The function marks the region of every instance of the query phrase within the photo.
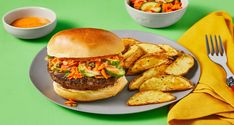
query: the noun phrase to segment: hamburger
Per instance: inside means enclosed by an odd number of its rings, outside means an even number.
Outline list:
[[[53,81],[53,86],[56,93],[60,96],[64,98],[79,101],[93,101],[108,98],[116,95],[124,88],[127,83],[125,76],[125,72],[122,66],[123,64],[121,53],[124,49],[124,46],[120,38],[111,32],[104,30],[100,29],[88,28],[78,28],[74,29],[64,30],[55,34],[50,40],[47,46],[48,60],[48,71]]]

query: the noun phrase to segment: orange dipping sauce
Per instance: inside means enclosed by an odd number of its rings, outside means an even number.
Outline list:
[[[49,19],[38,17],[23,17],[25,18],[21,18],[17,19],[10,24],[15,27],[26,28],[30,28],[42,26],[47,24],[51,22],[48,20]]]

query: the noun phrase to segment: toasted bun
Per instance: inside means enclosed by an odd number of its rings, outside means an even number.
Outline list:
[[[100,29],[88,28],[78,28],[74,29],[64,30],[57,33],[51,38],[47,46],[47,51],[48,55],[57,57],[74,58],[79,58],[96,57],[101,56],[112,55],[121,53],[124,49],[124,45],[121,41],[121,39],[111,32],[104,30]]]
[[[93,101],[108,98],[116,95],[126,86],[127,82],[126,77],[125,79],[125,75],[124,77],[119,78],[113,86],[109,87],[108,87],[101,89],[94,91],[96,90],[76,90],[63,88],[61,85],[55,82],[53,82],[54,89],[57,94],[62,97],[68,99],[70,99],[78,101]]]

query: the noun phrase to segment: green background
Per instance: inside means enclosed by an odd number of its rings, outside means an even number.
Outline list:
[[[143,27],[135,23],[126,12],[123,0],[59,0],[0,0],[0,16],[2,17],[9,10],[25,6],[40,6],[47,7],[55,11],[57,15],[58,21],[56,29],[49,35],[43,38],[35,40],[23,40],[15,38],[6,32],[1,24],[0,33],[0,100],[0,125],[18,125],[20,124],[29,125],[33,124],[38,125],[49,125],[78,124],[82,125],[85,124],[90,125],[109,124],[136,125],[140,124],[149,125],[163,125],[167,124],[167,117],[168,107],[161,108],[146,112],[128,115],[98,115],[79,112],[74,111],[63,108],[51,102],[45,97],[37,91],[31,82],[29,76],[29,67],[35,55],[45,46],[52,35],[60,30],[77,27],[90,27],[103,28],[109,30],[126,29],[130,29],[151,32],[165,36],[176,41],[183,33],[197,21],[204,16],[213,11],[223,10],[229,12],[233,17],[234,13],[234,0],[190,0],[189,7],[183,18],[176,24],[167,28],[159,29],[152,29]]]

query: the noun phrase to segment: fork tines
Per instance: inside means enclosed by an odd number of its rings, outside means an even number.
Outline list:
[[[206,43],[207,53],[212,55],[216,54],[217,56],[221,55],[222,57],[224,53],[225,55],[225,53],[221,37],[222,36],[218,35],[218,40],[216,35],[215,34],[213,38],[211,34],[209,37],[206,33]],[[213,41],[214,39],[214,43]]]

